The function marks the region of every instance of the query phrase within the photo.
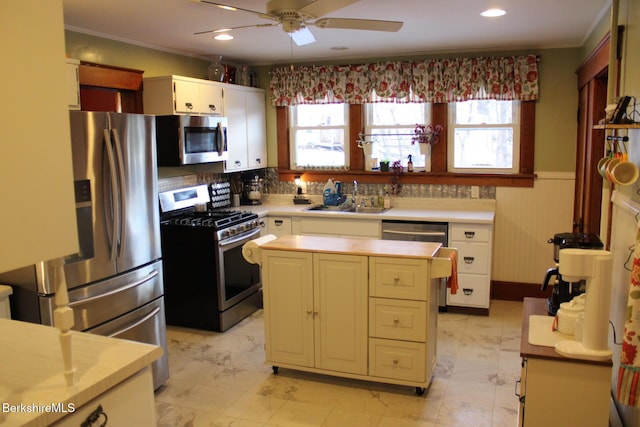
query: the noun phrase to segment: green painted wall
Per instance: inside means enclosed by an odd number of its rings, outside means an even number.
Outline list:
[[[455,53],[455,56],[479,56],[533,53],[540,56],[540,98],[537,102],[536,119],[535,171],[573,171],[575,166],[577,84],[575,72],[581,62],[581,48],[572,49],[559,49],[470,53]],[[66,46],[69,57],[92,62],[143,70],[145,77],[173,74],[205,79],[209,60],[185,56],[69,31],[65,31]],[[275,109],[267,102],[268,166],[277,166],[277,158]],[[256,67],[258,86],[268,90],[270,66]],[[369,60],[360,60],[351,62],[369,62],[387,59],[410,59],[409,58],[373,58]],[[421,60],[427,56],[414,57]],[[439,54],[432,57],[446,56]]]

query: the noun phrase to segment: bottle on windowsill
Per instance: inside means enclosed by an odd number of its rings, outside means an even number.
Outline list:
[[[408,158],[407,168],[407,172],[413,172],[413,166],[412,155],[409,155]]]

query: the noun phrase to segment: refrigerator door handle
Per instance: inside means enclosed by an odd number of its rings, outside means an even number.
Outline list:
[[[110,133],[109,129],[103,129],[104,139],[109,166],[110,196],[109,203],[105,203],[105,216],[107,219],[111,218],[111,224],[106,224],[110,242],[110,260],[115,260],[116,256],[118,236],[118,231],[120,227],[118,213],[120,209],[117,197],[117,185],[118,185],[115,172],[115,162],[113,148],[111,142]]]
[[[118,243],[118,256],[122,256],[122,251],[125,246],[126,230],[125,232],[124,220],[127,216],[127,209],[125,195],[126,188],[125,187],[125,173],[124,162],[122,152],[122,147],[119,136],[116,130],[111,130],[113,145],[114,143],[117,164],[118,178],[118,182],[117,193],[119,205],[120,208],[118,214],[119,215],[118,222],[119,226],[118,233],[119,242]]]

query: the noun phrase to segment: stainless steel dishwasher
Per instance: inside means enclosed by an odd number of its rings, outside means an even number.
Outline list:
[[[382,240],[396,240],[409,241],[432,242],[440,243],[444,246],[448,246],[448,223],[444,222],[396,221],[392,220],[382,221]],[[441,280],[438,301],[439,311],[446,311],[446,280]]]

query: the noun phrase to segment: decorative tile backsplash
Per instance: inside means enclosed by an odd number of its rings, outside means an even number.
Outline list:
[[[412,184],[403,184],[401,192],[393,197],[422,198],[439,198],[462,199],[471,198],[471,186],[467,185]],[[238,174],[199,173],[195,174],[158,179],[158,187],[160,192],[206,183],[226,181]],[[295,183],[288,181],[279,181],[277,168],[265,168],[267,169],[246,172],[242,175],[257,175],[264,179],[264,186],[263,190],[265,194],[295,194],[296,190]],[[358,183],[358,193],[362,196],[373,196],[378,195],[381,189],[385,192],[391,192],[391,184]],[[479,199],[496,200],[496,186],[480,186]],[[306,194],[315,195],[321,195],[325,182],[306,182]],[[350,194],[353,190],[353,181],[343,182],[343,193]]]

